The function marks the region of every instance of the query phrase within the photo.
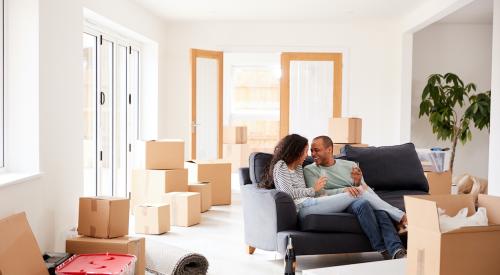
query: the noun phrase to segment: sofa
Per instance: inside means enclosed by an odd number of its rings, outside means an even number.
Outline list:
[[[269,251],[278,251],[281,255],[285,253],[287,235],[292,237],[296,255],[308,255],[365,252],[373,251],[368,239],[362,230],[355,215],[347,213],[334,213],[322,215],[314,214],[299,219],[296,207],[291,197],[286,193],[273,189],[267,189],[259,188],[257,184],[261,181],[265,168],[272,158],[272,154],[256,152],[249,155],[249,168],[240,168],[240,175],[245,241],[250,255],[256,248]],[[421,195],[428,194],[428,184],[413,144],[407,143],[402,145],[359,148],[346,145],[342,155],[335,157],[357,162],[363,171],[364,178],[368,185],[383,199],[392,205],[404,211],[403,195]],[[303,166],[312,163],[312,157],[304,161]]]

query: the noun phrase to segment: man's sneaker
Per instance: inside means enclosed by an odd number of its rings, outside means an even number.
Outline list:
[[[407,257],[407,253],[406,249],[402,248],[401,248],[397,250],[393,256],[392,259],[398,259],[405,258]]]
[[[388,250],[384,250],[379,252],[382,256],[384,260],[388,260],[392,259],[391,255],[389,254]]]

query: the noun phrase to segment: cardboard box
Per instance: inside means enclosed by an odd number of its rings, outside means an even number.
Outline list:
[[[136,141],[134,148],[134,168],[151,169],[179,169],[183,168],[184,156],[184,140],[151,140],[149,141]]]
[[[166,201],[170,206],[170,212],[171,224],[175,226],[191,226],[200,223],[201,219],[201,215],[200,211],[201,207],[201,196],[199,193],[191,192],[173,192],[165,194]]]
[[[480,207],[486,207],[490,226],[482,226],[464,227],[441,234],[438,213],[438,207],[445,210],[447,215],[455,216],[460,209],[467,207],[470,215],[475,213],[474,203],[471,195],[438,195],[434,196],[405,196],[405,204],[409,221],[407,275],[467,275],[474,274],[489,275],[500,274],[500,262],[498,258],[500,251],[500,197],[480,195],[478,203]]]
[[[132,172],[131,195],[131,210],[134,211],[136,206],[143,204],[148,204],[163,203],[163,194],[169,192],[188,192],[188,170],[183,168],[184,169],[164,170],[150,170],[134,169]]]
[[[223,128],[223,143],[226,144],[246,144],[247,142],[247,127],[245,126],[227,126]]]
[[[145,275],[145,239],[142,237],[135,237],[127,236],[111,239],[99,239],[82,236],[77,237],[66,240],[66,252],[76,254],[103,253],[110,253],[131,254],[137,256],[137,261],[135,265],[135,275]]]
[[[13,274],[18,275],[47,275],[49,274],[43,260],[41,252],[36,240],[26,218],[26,214],[24,213],[19,213],[0,220],[0,274],[7,275]]]
[[[209,182],[201,182],[199,183],[190,183],[188,184],[188,188],[189,192],[195,192],[200,193],[201,201],[201,212],[205,212],[209,210],[212,204],[211,197],[211,186]]]
[[[155,205],[140,205],[136,207],[135,214],[135,233],[150,234],[162,234],[170,231],[170,206],[167,204],[159,204]]]
[[[429,185],[429,194],[434,195],[444,195],[451,194],[452,183],[452,179],[451,172],[449,171],[448,171],[440,173],[436,172],[426,172],[424,173],[428,181]]]
[[[189,176],[188,178],[189,182],[210,182],[211,186],[212,200],[212,205],[227,205],[231,204],[231,163],[221,160],[206,161],[196,160],[192,160],[185,163]]]
[[[361,143],[362,135],[362,120],[359,118],[329,118],[329,128],[328,132],[330,137],[334,143]]]
[[[112,238],[124,236],[128,234],[129,222],[129,199],[112,197],[82,197],[79,201],[78,234],[98,238]]]
[[[232,172],[237,172],[240,167],[249,167],[249,154],[250,156],[249,144],[223,144],[223,159],[226,161],[231,163]]]
[[[361,143],[355,144],[350,144],[334,143],[333,146],[333,154],[335,155],[339,155],[344,147],[346,146],[344,145],[349,145],[353,147],[368,147],[368,144],[359,144]]]

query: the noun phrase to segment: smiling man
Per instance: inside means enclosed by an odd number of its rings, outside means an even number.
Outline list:
[[[311,145],[311,153],[315,163],[309,165],[304,168],[304,174],[306,185],[310,187],[322,176],[327,176],[327,182],[324,188],[326,196],[345,192],[357,198],[362,192],[366,192],[370,194],[370,202],[365,199],[361,198],[350,205],[346,211],[356,216],[363,230],[367,236],[373,248],[378,251],[386,258],[401,258],[406,257],[406,250],[402,244],[395,227],[387,212],[380,210],[374,210],[371,203],[384,204],[388,204],[379,198],[368,186],[364,181],[361,170],[354,162],[346,160],[334,159],[333,154],[333,142],[328,136],[319,136],[314,139]],[[391,218],[402,223],[406,223],[406,215],[401,210],[391,211],[389,212],[395,212],[397,216]]]

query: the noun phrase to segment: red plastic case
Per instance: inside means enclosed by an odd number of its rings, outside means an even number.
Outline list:
[[[86,254],[76,255],[70,258],[56,268],[56,274],[59,275],[129,275],[134,275],[135,268],[136,256],[125,254],[114,254],[104,253],[102,254]]]

